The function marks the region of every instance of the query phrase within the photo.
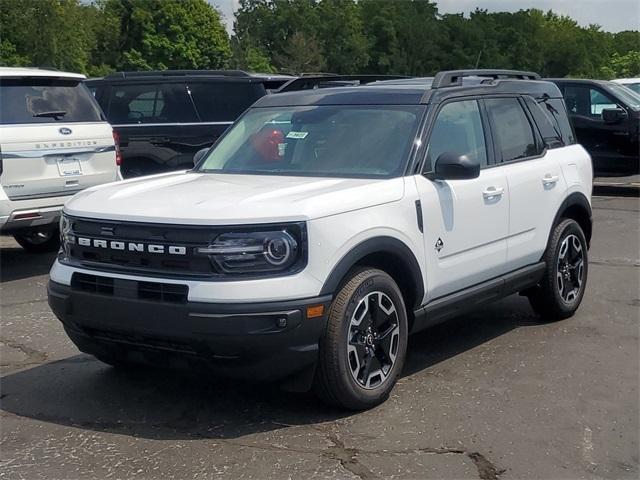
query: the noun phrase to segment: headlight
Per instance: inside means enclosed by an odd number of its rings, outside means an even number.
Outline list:
[[[66,257],[69,255],[68,246],[75,243],[75,237],[72,235],[70,235],[71,227],[71,222],[67,216],[62,212],[59,225],[61,249]]]
[[[291,227],[263,231],[245,232],[231,232],[218,235],[208,247],[198,249],[198,253],[209,255],[216,269],[225,274],[238,274],[291,272],[301,269],[306,259],[306,252],[304,246],[304,230],[297,224]]]

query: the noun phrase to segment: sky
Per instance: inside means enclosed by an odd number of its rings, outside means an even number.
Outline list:
[[[439,13],[468,13],[476,8],[486,9],[491,12],[498,11],[516,11],[521,9],[534,8],[540,9],[545,11],[552,10],[559,14],[568,15],[584,26],[594,23],[601,25],[604,31],[616,32],[624,30],[640,30],[640,0],[437,0]],[[223,13],[229,32],[233,26],[233,13],[237,8],[239,0],[208,0]],[[390,1],[402,1],[400,0],[386,0]]]

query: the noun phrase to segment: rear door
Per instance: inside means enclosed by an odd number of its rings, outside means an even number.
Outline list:
[[[0,142],[2,146],[3,170],[1,184],[8,197],[15,200],[71,194],[91,186],[117,180],[117,171],[114,142],[111,127],[103,120],[101,112],[91,94],[78,79],[62,79],[42,77],[0,79]]]
[[[545,250],[552,221],[566,195],[566,186],[557,155],[562,155],[562,149],[546,149],[542,138],[552,146],[562,147],[561,135],[548,122],[544,133],[539,132],[529,108],[539,108],[534,100],[515,97],[503,97],[501,98],[488,98],[484,101],[494,138],[496,164],[495,169],[503,172],[507,179],[510,195],[509,233],[507,241],[507,270],[512,271],[538,262]],[[544,112],[539,110],[537,117],[547,122]]]

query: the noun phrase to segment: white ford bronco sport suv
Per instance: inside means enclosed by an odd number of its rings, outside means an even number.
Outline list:
[[[266,96],[257,101],[189,171],[158,175],[85,190],[66,203],[61,224],[63,246],[50,274],[49,303],[78,349],[114,366],[145,362],[158,366],[208,366],[219,373],[252,379],[281,380],[288,389],[313,389],[327,402],[349,409],[365,409],[385,400],[402,370],[409,334],[479,305],[518,292],[528,296],[535,311],[546,320],[572,316],[581,302],[587,279],[587,254],[592,228],[590,198],[592,175],[590,156],[576,143],[558,87],[529,72],[501,71],[441,71],[430,85],[383,85],[332,88]]]
[[[58,227],[62,206],[71,196],[84,188],[117,180],[119,176],[116,147],[111,127],[106,121],[96,101],[82,82],[85,77],[78,74],[36,69],[0,67],[0,233],[13,236],[22,247],[31,252],[57,251],[59,238]]]

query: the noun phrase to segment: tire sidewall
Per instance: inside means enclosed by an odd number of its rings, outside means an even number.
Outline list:
[[[551,258],[549,258],[550,263],[548,267],[549,282],[553,287],[551,290],[554,296],[554,301],[561,310],[568,313],[576,310],[580,304],[586,290],[588,275],[588,252],[586,239],[582,230],[575,220],[567,219],[556,226],[559,233],[554,245],[552,245]],[[565,302],[558,291],[556,278],[557,270],[557,265],[560,247],[565,238],[573,233],[579,240],[582,248],[584,261],[582,286],[575,300],[570,303]]]
[[[20,246],[28,252],[33,253],[45,253],[57,251],[59,247],[59,231],[57,227],[46,228],[46,231],[50,236],[47,240],[41,243],[33,243],[27,234],[14,234],[13,237]],[[36,232],[39,230],[35,229],[32,231]]]
[[[343,377],[341,383],[348,386],[351,394],[364,404],[374,405],[386,399],[394,385],[403,367],[406,355],[408,332],[408,324],[406,310],[401,292],[391,277],[382,271],[377,271],[364,279],[356,289],[349,299],[341,315],[341,325],[337,348],[340,376]],[[347,341],[351,318],[361,299],[373,291],[380,291],[387,295],[394,304],[398,315],[398,322],[400,331],[396,358],[390,374],[380,386],[372,389],[365,389],[353,378],[348,361],[347,350]]]

